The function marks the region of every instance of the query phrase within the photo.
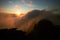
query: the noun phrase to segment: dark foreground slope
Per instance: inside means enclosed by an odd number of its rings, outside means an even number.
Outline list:
[[[7,30],[9,29],[1,29],[0,32],[0,39],[3,40],[3,39],[6,40],[10,40],[8,39],[13,40],[11,39],[16,40],[25,40],[25,35],[24,34],[26,33],[20,30],[19,31],[14,28],[12,29]]]
[[[33,30],[28,36],[28,40],[30,39],[31,40],[60,40],[60,27],[59,29],[60,26],[54,25],[51,21],[45,19],[41,20],[38,24],[36,24]]]
[[[27,35],[24,34],[26,33],[20,30],[16,30],[15,28],[11,29],[7,30],[9,29],[0,29],[0,39],[1,39],[7,40],[6,39],[10,40],[8,39],[13,40],[11,39],[16,40],[60,40],[60,26],[56,25],[54,25],[51,21],[44,19],[40,21],[35,25],[33,30]]]

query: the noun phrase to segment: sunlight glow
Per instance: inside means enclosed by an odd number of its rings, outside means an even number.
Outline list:
[[[22,17],[27,14],[24,13],[19,11],[20,12],[16,12],[16,16],[18,17]]]
[[[16,14],[18,17],[21,13],[20,12],[16,12]]]

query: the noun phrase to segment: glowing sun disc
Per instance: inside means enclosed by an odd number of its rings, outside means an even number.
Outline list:
[[[19,16],[20,16],[21,13],[20,12],[16,12],[16,15]]]

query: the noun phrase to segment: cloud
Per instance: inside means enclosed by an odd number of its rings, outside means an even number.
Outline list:
[[[6,9],[4,8],[0,7],[0,11]]]
[[[18,21],[17,28],[27,32],[27,31],[31,31],[36,23],[44,17],[40,15],[41,13],[40,12],[42,11],[38,10],[31,10],[33,11],[29,11],[22,19]]]
[[[14,15],[10,14],[12,15],[5,13],[0,13],[0,29],[9,28],[14,28],[15,26],[15,20],[14,17],[15,19]]]
[[[6,8],[0,7],[0,13],[5,12],[6,12]]]
[[[23,1],[21,2],[26,4],[30,7],[34,6],[33,5],[33,4],[32,0],[28,0],[30,2],[28,3],[27,4],[27,0],[20,0]]]
[[[21,9],[21,6],[17,4],[16,4],[14,8],[18,10],[19,9]]]
[[[13,6],[14,7],[8,8],[0,7],[0,13],[4,12],[5,14],[5,12],[8,13],[10,12],[11,13],[21,12],[19,11],[23,8],[19,5],[17,4]]]
[[[26,16],[28,19],[34,18],[38,16],[39,16],[40,13],[41,15],[40,10],[34,10],[29,12],[28,12]]]
[[[24,18],[21,22],[23,23],[21,23],[22,29],[22,30],[27,31],[28,31],[28,32],[32,30],[34,26],[32,25],[34,25],[40,21],[41,19],[45,19],[45,18],[52,21],[55,25],[60,25],[60,15],[58,13],[57,15],[52,13],[51,11],[49,12],[42,10],[43,11],[37,10],[33,10],[29,12],[28,12]]]
[[[20,0],[23,2],[21,3],[26,3],[26,0]]]
[[[8,1],[8,3],[14,5],[14,2],[12,1]]]
[[[32,7],[34,5],[31,3],[27,5],[30,7]]]
[[[12,1],[8,1],[10,3],[14,3]]]
[[[39,22],[40,20],[43,19],[46,15],[44,10],[40,11],[40,10],[33,10],[28,12],[26,15],[21,18],[12,17],[12,16],[4,13],[0,13],[0,28],[13,28],[15,27],[18,28],[19,30],[23,30],[23,31],[30,32],[34,28],[34,25]],[[59,16],[55,14],[55,15],[54,14],[51,14],[52,12],[50,11],[50,12],[47,12],[47,14],[48,16],[46,18],[53,21],[53,22],[57,24],[59,23],[60,26],[60,22],[59,22],[60,21],[60,15]],[[18,5],[15,6],[18,7]],[[44,14],[42,15],[42,14]],[[50,13],[50,14],[49,13]],[[54,18],[55,18],[55,19]],[[57,22],[58,22],[58,23]]]
[[[34,5],[32,1],[30,0],[30,4],[29,2],[28,6],[31,7]]]
[[[23,8],[19,5],[17,3],[13,8],[12,10],[16,13],[17,12],[21,12],[19,11]]]

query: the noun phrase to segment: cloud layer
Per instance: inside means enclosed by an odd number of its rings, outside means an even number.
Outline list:
[[[5,28],[17,28],[17,30],[22,30],[28,32],[29,32],[33,29],[35,24],[36,24],[41,20],[45,18],[50,20],[55,24],[56,24],[60,25],[60,20],[59,22],[60,18],[60,15],[58,14],[54,14],[53,11],[49,11],[41,10],[43,11],[37,10],[31,10],[33,11],[29,11],[26,15],[21,18],[20,17],[18,18],[17,19],[16,15],[12,14],[0,13],[0,29]]]

